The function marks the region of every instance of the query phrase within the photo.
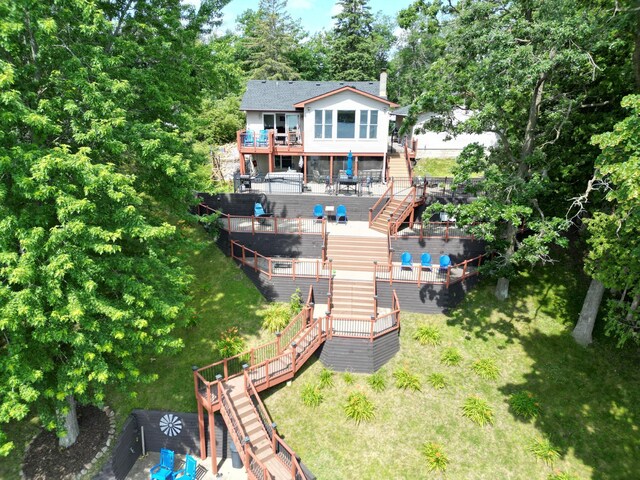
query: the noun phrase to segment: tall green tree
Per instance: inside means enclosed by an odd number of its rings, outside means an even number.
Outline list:
[[[213,59],[199,37],[207,31],[221,4],[205,0],[199,10],[182,6],[178,0],[94,2],[64,0],[54,3],[25,0],[0,0],[0,96],[2,103],[0,125],[0,423],[22,419],[30,412],[38,412],[47,428],[58,430],[64,447],[74,443],[77,434],[76,403],[101,404],[109,387],[134,390],[137,383],[154,379],[138,370],[135,359],[142,351],[175,352],[182,344],[172,333],[184,314],[189,276],[178,260],[176,230],[155,215],[151,204],[166,210],[184,211],[192,195],[194,154],[184,131],[202,102],[202,92],[210,87]],[[1,452],[6,454],[12,445],[1,442]]]
[[[336,3],[342,10],[333,17],[336,22],[330,37],[330,43],[331,47],[329,59],[333,79],[351,81],[361,81],[377,79],[381,70],[387,68],[388,55],[394,41],[392,23],[387,17],[381,17],[379,21],[375,20],[367,0],[340,0]]]
[[[485,239],[496,254],[490,267],[498,278],[495,295],[502,300],[508,296],[509,280],[524,266],[550,260],[549,249],[552,244],[566,244],[562,232],[569,224],[542,201],[554,187],[549,174],[568,159],[548,156],[547,151],[564,133],[564,127],[572,118],[572,114],[584,101],[592,84],[601,71],[590,50],[605,27],[608,12],[587,7],[582,2],[554,0],[542,2],[522,1],[461,1],[456,3],[418,2],[413,5],[442,25],[444,52],[430,67],[425,78],[425,93],[415,102],[414,111],[433,111],[442,115],[426,126],[455,134],[464,133],[496,132],[498,143],[488,154],[478,144],[467,147],[459,157],[456,181],[464,185],[474,173],[483,172],[484,180],[469,190],[483,193],[472,204],[446,207],[455,213],[457,219],[471,227],[478,236]],[[472,111],[471,119],[456,124],[451,111],[463,107]],[[526,235],[519,238],[517,229],[526,225]]]
[[[261,0],[257,12],[245,12],[241,26],[243,30],[243,40],[246,51],[246,69],[250,77],[256,79],[279,80],[294,80],[300,78],[300,73],[295,69],[293,57],[306,33],[297,25],[286,11],[287,0]]]

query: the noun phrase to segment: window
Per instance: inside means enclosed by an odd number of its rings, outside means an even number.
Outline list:
[[[351,111],[338,110],[337,131],[337,138],[355,138],[355,118],[356,116],[355,111]]]
[[[378,110],[361,110],[360,113],[360,125],[359,138],[364,139],[368,138],[373,139],[377,138],[377,137]]]
[[[323,138],[328,139],[332,138],[332,118],[333,110],[315,110],[315,122],[314,137],[318,139],[322,139]]]

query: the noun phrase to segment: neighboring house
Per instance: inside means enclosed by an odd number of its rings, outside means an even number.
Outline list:
[[[249,80],[240,108],[246,113],[247,125],[246,130],[239,131],[237,135],[241,174],[277,172],[291,170],[304,171],[304,181],[323,182],[327,176],[333,178],[346,168],[347,154],[352,151],[354,162],[353,169],[355,175],[376,171],[382,172],[387,151],[390,111],[398,105],[386,99],[386,73],[382,73],[380,82],[351,82],[277,81]]]
[[[486,132],[481,134],[461,134],[453,137],[446,133],[441,133],[433,131],[425,131],[421,133],[420,131],[424,122],[436,116],[434,113],[423,113],[418,116],[417,124],[413,128],[410,137],[410,141],[415,143],[415,147],[418,157],[437,158],[446,158],[457,157],[464,147],[471,143],[478,143],[486,148],[493,146],[497,140],[496,134],[490,132]],[[402,107],[391,112],[396,115],[396,125],[399,129],[408,113],[409,107]],[[472,115],[469,111],[462,109],[456,109],[453,113],[456,122],[461,122],[467,120]]]

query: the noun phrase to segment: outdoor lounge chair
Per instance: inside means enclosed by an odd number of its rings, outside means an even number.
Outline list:
[[[318,220],[323,220],[324,216],[324,209],[322,205],[317,203],[314,207],[313,214],[317,221]]]
[[[159,479],[164,480],[171,479],[173,478],[174,458],[174,451],[162,448],[160,454],[160,463],[154,466],[150,470],[150,478],[153,480]]]
[[[442,271],[446,272],[451,265],[451,260],[449,256],[447,255],[441,255],[439,261],[440,265],[440,269],[441,273]]]
[[[405,251],[401,256],[401,269],[404,270],[404,269],[413,270],[412,256],[411,253]]]
[[[253,130],[246,130],[243,142],[243,146],[254,146],[255,139]]]
[[[340,204],[337,208],[336,213],[336,221],[337,223],[341,223],[341,222],[345,224],[347,223],[347,211],[345,206]]]
[[[259,223],[264,224],[266,218],[273,217],[273,213],[269,212],[265,212],[264,208],[260,202],[256,202],[254,206],[254,217],[258,218]]]
[[[264,147],[268,146],[268,131],[266,130],[260,130],[257,140],[256,146],[260,147]]]
[[[197,462],[195,458],[187,454],[185,458],[185,464],[184,468],[180,469],[174,473],[173,478],[177,480],[179,479],[186,480],[196,480],[197,476],[196,477],[197,467]]]
[[[430,272],[432,267],[431,263],[432,259],[430,254],[425,252],[426,253],[422,253],[421,258],[421,268],[426,270]]]

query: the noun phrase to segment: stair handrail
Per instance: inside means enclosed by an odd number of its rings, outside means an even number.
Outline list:
[[[400,204],[396,207],[390,215],[390,219],[389,230],[391,233],[391,235],[395,235],[399,226],[404,219],[406,213],[409,209],[413,208],[413,204],[415,197],[415,187],[412,187],[408,194],[404,197]],[[398,211],[402,206],[401,214],[397,216],[395,221],[391,222],[391,219],[393,219]],[[412,198],[407,205],[403,207],[403,206],[405,202],[410,196]]]
[[[412,177],[412,169],[411,164],[409,158],[408,143],[409,142],[405,141],[404,148],[405,161],[407,168],[407,170],[409,177]]]
[[[385,191],[372,207],[369,208],[369,227],[371,227],[376,219],[385,208],[381,208],[379,212],[374,216],[373,212],[387,196],[389,196],[388,201],[393,197],[393,180],[391,180],[388,185],[387,189]]]

